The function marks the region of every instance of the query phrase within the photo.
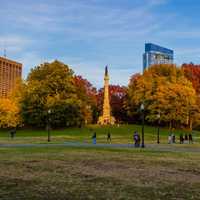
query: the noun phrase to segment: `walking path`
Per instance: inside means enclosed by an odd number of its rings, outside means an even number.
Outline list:
[[[80,148],[78,147],[91,148],[116,148],[120,149],[125,148],[135,148],[133,144],[96,144],[96,145],[88,143],[72,142],[63,142],[65,143],[54,144],[56,143],[44,144],[0,144],[0,148],[15,148],[37,147],[75,147]],[[175,145],[165,144],[147,144],[146,146],[145,144],[145,149],[151,150],[154,151],[174,152],[195,152],[200,153],[200,147],[193,147],[192,144],[184,145],[185,146],[178,145],[180,146]],[[138,148],[136,149],[140,149],[142,148]]]

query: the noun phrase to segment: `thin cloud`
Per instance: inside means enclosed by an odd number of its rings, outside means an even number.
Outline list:
[[[180,22],[181,17],[180,13],[168,10],[163,12],[170,0],[136,0],[132,1],[128,0],[115,1],[99,0],[61,0],[56,2],[52,0],[28,1],[22,0],[20,1],[5,1],[0,8],[0,13],[4,16],[4,20],[0,22],[1,27],[7,24],[13,24],[9,27],[5,26],[4,35],[10,35],[13,31],[18,38],[18,42],[10,37],[6,41],[11,44],[9,48],[13,50],[12,57],[22,61],[24,63],[25,77],[30,69],[41,62],[58,59],[70,65],[76,73],[82,75],[94,84],[98,86],[102,85],[102,75],[106,64],[110,65],[111,79],[112,83],[121,84],[127,83],[130,76],[134,73],[142,71],[142,54],[144,50],[144,43],[149,41],[174,48],[179,61],[181,56],[184,57],[184,53],[178,55],[180,45],[175,42],[189,36],[199,37],[197,30],[191,31],[187,31],[182,23],[178,26],[174,26],[177,18]]]

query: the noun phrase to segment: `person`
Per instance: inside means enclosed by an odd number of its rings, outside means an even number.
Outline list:
[[[189,133],[189,143],[193,143],[193,138],[191,133]]]
[[[138,147],[139,135],[137,132],[138,131],[135,131],[133,136],[134,142],[135,147]]]
[[[110,142],[111,144],[111,136],[110,132],[108,132],[107,137],[107,142]]]
[[[170,133],[168,136],[168,144],[171,144],[172,142],[172,135]]]
[[[180,144],[183,144],[184,142],[183,134],[181,132],[180,137]]]
[[[172,143],[176,143],[176,140],[175,135],[176,134],[172,133]]]
[[[96,144],[96,133],[95,131],[92,137],[93,144]]]
[[[188,143],[188,136],[186,132],[185,137],[184,141],[185,139],[185,143]]]
[[[12,129],[10,132],[10,135],[13,140],[14,138],[16,133],[16,129]]]

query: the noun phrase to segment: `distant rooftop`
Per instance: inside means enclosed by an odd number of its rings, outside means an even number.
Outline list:
[[[154,44],[150,43],[146,43],[145,46],[145,52],[159,52],[169,54],[173,54],[174,53],[173,50],[167,48]]]
[[[1,57],[0,55],[0,60],[12,63],[14,64],[15,63],[16,64],[21,65],[23,64],[16,61],[9,59],[6,57]]]

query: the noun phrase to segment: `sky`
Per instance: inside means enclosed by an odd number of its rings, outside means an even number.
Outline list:
[[[175,63],[178,65],[191,62],[196,63],[200,63],[200,0],[9,0],[0,0],[0,56],[4,55],[2,50],[6,47],[7,57],[23,63],[23,78],[25,78],[32,68],[44,62],[50,62],[56,59],[61,61],[70,66],[76,74],[81,75],[88,80],[98,88],[103,86],[104,66],[108,65],[111,84],[127,85],[132,74],[142,72],[142,55],[144,51],[145,42],[151,42],[174,50],[175,56]]]

